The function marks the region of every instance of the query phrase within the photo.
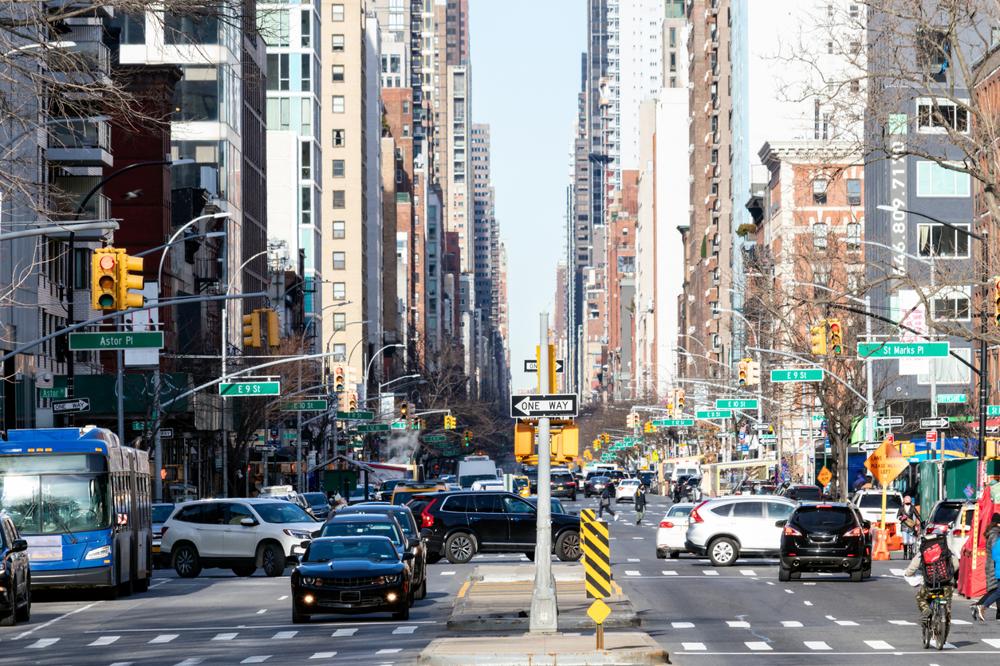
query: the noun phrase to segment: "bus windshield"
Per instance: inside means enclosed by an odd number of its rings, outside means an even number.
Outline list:
[[[107,474],[28,474],[0,476],[0,507],[9,513],[20,532],[27,535],[57,534],[104,529],[110,527],[110,512]]]

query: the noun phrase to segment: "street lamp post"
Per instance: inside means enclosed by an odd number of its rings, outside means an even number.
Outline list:
[[[391,348],[402,348],[406,346],[399,343],[393,343],[384,346],[378,350],[373,354],[366,367],[363,377],[362,391],[363,393],[363,400],[367,400],[367,388],[368,378],[372,364],[377,356],[378,356],[385,351]]]

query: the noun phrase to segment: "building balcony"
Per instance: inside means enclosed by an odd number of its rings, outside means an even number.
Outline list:
[[[46,152],[47,159],[50,163],[95,166],[112,166],[113,162],[110,150],[110,127],[107,121],[84,118],[66,118],[48,124],[49,132],[49,146]]]

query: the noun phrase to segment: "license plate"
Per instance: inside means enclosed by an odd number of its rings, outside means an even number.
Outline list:
[[[357,591],[341,591],[341,602],[360,602],[361,598],[361,593]]]
[[[153,547],[152,545],[152,552],[155,553],[159,553],[161,549],[162,548],[158,545],[154,545]]]

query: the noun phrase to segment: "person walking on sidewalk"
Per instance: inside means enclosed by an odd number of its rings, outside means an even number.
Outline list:
[[[615,494],[614,480],[609,480],[600,494],[599,505],[598,518],[604,517],[602,516],[606,509],[614,518],[617,522],[618,517],[614,510],[611,507],[611,501]]]
[[[994,513],[985,534],[985,548],[987,555],[985,571],[985,577],[987,590],[985,595],[972,605],[972,614],[974,619],[984,622],[984,609],[1000,599],[1000,579],[998,575],[1000,571],[997,566],[1000,561],[1000,514]],[[1000,606],[998,606],[997,616],[1000,620]]]
[[[646,508],[646,486],[641,484],[638,489],[634,500],[637,517],[636,518],[636,525],[640,525],[644,516]]]

